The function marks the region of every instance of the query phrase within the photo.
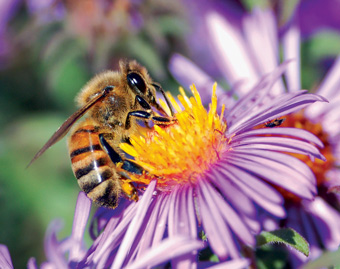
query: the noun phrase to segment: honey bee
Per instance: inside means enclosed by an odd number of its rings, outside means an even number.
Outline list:
[[[283,119],[276,119],[266,124],[265,123],[265,127],[273,128],[274,127],[280,126],[285,120],[285,118],[281,118]]]
[[[162,88],[150,78],[146,69],[134,61],[119,61],[120,72],[108,71],[99,74],[90,80],[82,89],[76,99],[79,109],[67,119],[34,157],[29,165],[44,153],[50,147],[66,135],[72,127],[71,134],[68,140],[68,147],[72,165],[72,169],[80,187],[88,197],[100,206],[105,206],[111,208],[116,208],[121,194],[134,201],[138,201],[138,193],[133,184],[128,181],[129,177],[126,172],[138,174],[142,174],[144,169],[129,159],[125,157],[119,148],[119,144],[123,142],[129,142],[129,137],[133,134],[138,134],[140,127],[140,119],[146,123],[150,121],[157,125],[169,125],[176,121],[173,115],[172,107]],[[170,115],[166,113],[156,100],[156,89],[162,93],[169,107]],[[164,116],[157,116],[152,107],[158,110]],[[82,122],[76,122],[86,113],[87,117]],[[116,165],[120,163],[120,170]]]

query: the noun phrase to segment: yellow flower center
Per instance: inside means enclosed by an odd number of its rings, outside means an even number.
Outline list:
[[[227,126],[223,118],[224,106],[220,115],[217,114],[216,83],[213,87],[212,101],[208,112],[202,104],[201,99],[199,94],[194,86],[191,87],[193,97],[188,98],[183,89],[180,88],[181,95],[178,95],[178,99],[184,108],[183,111],[171,94],[168,94],[169,99],[176,111],[174,117],[178,120],[174,124],[167,126],[159,126],[155,125],[146,135],[131,136],[131,145],[125,143],[120,145],[121,149],[135,158],[135,162],[143,167],[147,172],[142,175],[129,174],[133,182],[145,184],[149,184],[151,180],[157,178],[158,181],[157,188],[163,191],[170,191],[174,186],[189,184],[195,184],[204,173],[209,170],[210,166],[218,161],[220,153],[224,151],[228,146],[228,142],[225,133]],[[160,100],[161,105],[167,110],[165,103]]]

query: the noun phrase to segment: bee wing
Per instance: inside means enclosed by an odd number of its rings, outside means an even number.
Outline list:
[[[82,107],[69,117],[57,130],[41,149],[39,150],[27,166],[26,168],[27,168],[46,151],[46,150],[57,142],[65,136],[71,128],[75,122],[79,119],[96,103],[107,95],[107,93],[113,89],[113,86],[109,86],[104,89],[102,93],[99,94],[89,101],[86,105]]]

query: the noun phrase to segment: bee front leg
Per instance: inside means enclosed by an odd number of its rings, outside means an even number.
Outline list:
[[[126,119],[125,128],[128,129],[131,127],[131,119],[130,119],[132,116],[140,119],[144,119],[153,121],[155,124],[160,125],[168,125],[172,124],[176,121],[175,117],[174,119],[165,117],[157,116],[152,116],[154,115],[146,111],[140,110],[136,110],[138,111],[133,111],[129,112]]]
[[[170,111],[170,116],[172,116],[174,115],[174,111],[170,101],[169,99],[160,85],[156,83],[151,84],[154,86],[157,91],[160,91],[164,98],[167,104]],[[165,115],[167,115],[167,114],[161,106],[154,100],[154,102],[152,104],[153,106]]]

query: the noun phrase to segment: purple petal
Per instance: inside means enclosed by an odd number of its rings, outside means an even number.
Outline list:
[[[340,69],[340,56],[338,56],[331,68],[327,73],[327,74],[319,88],[318,93],[326,98],[331,98],[339,94],[339,90],[338,92],[340,81],[339,75]]]
[[[310,245],[310,257],[314,256],[316,252],[319,252],[320,254],[319,238],[317,237],[317,233],[315,233],[315,230],[312,224],[312,220],[310,215],[302,208],[301,207],[297,210],[299,210],[299,212],[302,224],[304,231],[301,235],[305,235]]]
[[[206,188],[209,193],[210,197],[212,197],[216,205],[216,210],[219,210],[220,214],[224,219],[226,223],[228,223],[232,230],[241,240],[243,242],[248,245],[254,245],[255,241],[253,236],[250,232],[249,228],[244,224],[240,217],[233,209],[221,196],[218,191],[217,191],[207,184]]]
[[[290,136],[298,138],[302,140],[310,142],[315,144],[319,147],[323,147],[323,143],[322,142],[318,137],[311,133],[307,131],[302,129],[285,127],[280,127],[282,128],[265,128],[253,130],[250,130],[237,135],[233,139],[235,142],[249,136],[264,135],[275,135]]]
[[[272,214],[281,218],[285,216],[285,212],[282,205],[282,196],[276,190],[253,175],[248,173],[242,169],[241,169],[236,166],[228,165],[227,169],[221,166],[220,171],[224,176],[237,186],[250,198],[256,203],[264,209]],[[280,200],[280,202],[272,202],[276,200]],[[262,195],[266,192],[266,196]]]
[[[244,138],[233,146],[239,150],[256,149],[261,149],[265,150],[286,152],[303,154],[306,155],[311,155],[318,158],[323,159],[324,158],[316,147],[313,145],[304,141],[298,141],[300,140],[284,137],[247,137],[249,138]]]
[[[236,258],[240,256],[239,250],[235,244],[233,237],[228,227],[222,217],[216,209],[216,205],[213,199],[207,190],[208,184],[203,181],[205,180],[199,180],[199,188],[197,196],[198,204],[204,230],[206,232],[210,245],[217,256],[221,259],[225,259],[228,257]]]
[[[264,100],[270,96],[269,92],[272,87],[285,70],[289,62],[285,62],[278,67],[271,73],[261,78],[261,79],[251,90],[247,90],[248,94],[244,95],[234,106],[230,108],[226,117],[230,129],[235,127],[234,121],[240,125],[239,121],[240,122],[248,121],[251,117],[249,116],[250,112],[256,108],[255,112],[259,111],[257,110],[258,105],[265,104]]]
[[[183,56],[179,54],[174,54],[171,58],[169,65],[169,68],[172,74],[179,83],[184,87],[188,89],[193,83],[199,91],[202,100],[204,100],[206,106],[210,102],[211,98],[211,91],[212,87],[215,82],[212,78],[197,66],[188,59]],[[216,90],[217,96],[223,95],[227,93],[227,92],[218,86]]]
[[[168,229],[169,237],[175,236],[177,232],[177,226],[178,218],[177,220],[179,209],[179,197],[180,193],[177,186],[171,193],[170,196],[170,203],[168,219]]]
[[[326,101],[323,97],[313,94],[300,94],[305,92],[300,90],[295,97],[291,98],[292,94],[287,94],[284,96],[289,97],[289,100],[282,100],[282,98],[279,100],[275,99],[271,104],[265,105],[255,111],[251,113],[246,117],[244,117],[232,126],[229,125],[230,127],[228,131],[231,133],[235,132],[241,132],[263,123],[267,120],[281,117],[293,112],[299,111],[301,109],[317,101]]]
[[[247,86],[243,89],[247,92],[257,79],[258,78],[258,74],[250,57],[245,42],[237,30],[234,29],[225,18],[222,18],[218,13],[212,12],[207,14],[206,19],[207,28],[213,44],[216,58],[221,70],[225,72],[227,79],[231,85],[235,84],[238,80],[247,79]]]
[[[126,199],[121,199],[118,207],[114,210],[108,208],[102,207],[98,208],[95,214],[92,219],[91,223],[90,232],[92,238],[94,241],[97,237],[107,225],[110,220],[110,225],[112,225],[112,229],[120,223],[122,218],[123,218],[130,213],[129,212],[133,209],[130,205],[135,203],[131,201]]]
[[[0,244],[0,267],[3,268],[14,268],[12,262],[10,254],[8,249],[7,246]]]
[[[249,153],[249,156],[253,155],[255,156],[259,156],[263,155],[263,157],[271,159],[275,162],[275,161],[279,164],[281,164],[288,167],[294,172],[298,174],[299,175],[303,176],[302,181],[306,183],[307,185],[311,185],[314,186],[315,182],[315,177],[313,173],[309,167],[302,161],[290,155],[280,152],[270,152],[266,150],[265,151],[259,150],[250,150],[247,146],[246,148],[237,150],[238,152],[242,152],[245,154]],[[311,190],[314,190],[314,187],[312,187]]]
[[[27,264],[27,268],[30,269],[37,269],[39,268],[37,264],[36,259],[32,257],[32,258],[29,259]]]
[[[239,167],[244,170],[263,178],[276,185],[286,189],[302,198],[308,199],[312,199],[316,192],[315,181],[314,177],[310,178],[298,172],[292,167],[293,163],[287,163],[283,160],[292,156],[280,153],[258,150],[251,150],[254,155],[250,154],[250,150],[243,152],[237,151],[231,152],[228,161],[229,163]],[[277,161],[279,156],[283,162],[281,163]],[[294,160],[298,161],[300,160],[296,159]]]
[[[247,170],[243,170],[238,167],[237,165],[233,165],[234,162],[231,160],[227,160],[229,161],[224,165],[222,163],[218,166],[220,166],[220,170],[223,174],[226,171],[230,172],[239,179],[236,181],[241,182],[245,184],[250,187],[253,191],[260,193],[266,193],[266,195],[265,199],[270,201],[274,203],[280,203],[284,202],[280,194],[273,188],[266,183],[260,178],[257,177],[252,174],[247,173]],[[233,159],[234,158],[233,154],[232,156],[229,156],[229,159]],[[237,184],[236,182],[233,183]]]
[[[136,213],[136,209],[137,203],[131,203],[124,212],[124,218],[122,218],[118,225],[115,218],[111,218],[102,234],[101,234],[93,244],[93,246],[95,249],[92,255],[88,259],[89,262],[92,261],[96,264],[100,261],[104,261],[103,256],[107,257],[110,253],[112,249],[120,243],[124,234],[125,234],[129,224],[135,215]]]
[[[156,185],[156,181],[152,181],[147,188],[137,207],[136,214],[130,224],[123,240],[118,251],[117,255],[113,264],[113,268],[121,268],[124,262],[125,258],[129,252],[133,241],[135,237],[136,237],[145,215],[148,208],[148,205],[151,201],[152,196]]]
[[[45,254],[48,261],[52,263],[57,267],[55,268],[65,268],[68,266],[63,252],[60,247],[60,244],[57,239],[56,233],[60,231],[62,227],[61,221],[57,220],[54,220],[49,226],[46,235],[44,245],[45,243]]]
[[[261,76],[273,71],[279,64],[279,54],[278,50],[279,46],[278,44],[277,27],[274,14],[271,10],[265,10],[255,9],[253,13],[249,15],[244,17],[244,26],[243,28],[246,39],[246,44],[251,48],[252,54],[256,59],[256,63],[259,68],[258,78]],[[276,84],[273,86],[272,93],[276,94],[284,92],[284,87],[282,81],[278,80]]]
[[[215,179],[222,176],[218,173],[218,165],[211,170],[212,176],[207,175],[209,179],[215,184],[216,184],[219,189],[231,204],[241,212],[246,215],[251,217],[255,217],[256,213],[256,210],[253,204],[250,200],[248,196],[245,195],[245,194],[232,184],[220,184],[224,180],[226,179],[222,178],[218,180]]]
[[[163,203],[161,210],[161,211],[157,220],[157,224],[156,229],[154,233],[152,244],[152,247],[156,246],[160,243],[162,238],[163,238],[165,231],[167,227],[168,219],[169,209],[171,202],[171,200],[168,194],[163,194],[161,198],[160,198]]]
[[[339,96],[340,80],[339,74],[340,70],[340,55],[336,60],[331,68],[328,72],[326,76],[321,84],[317,93],[329,99],[332,103],[334,99],[335,98]],[[306,109],[305,114],[306,114],[308,118],[313,119],[317,118],[317,117],[325,112],[325,110],[329,109],[327,105],[325,104],[315,104],[311,107]]]
[[[145,252],[141,258],[136,260],[125,268],[130,269],[135,269],[140,268],[153,267],[159,264],[187,253],[200,249],[204,246],[202,241],[194,240],[181,236],[176,237],[164,239],[161,243]]]
[[[192,197],[192,186],[189,187],[183,187],[173,190],[171,196],[170,200],[172,201],[170,205],[169,212],[168,229],[170,238],[175,237],[180,235],[187,236],[189,235],[192,239],[197,239],[197,227],[196,218],[194,214],[193,202]],[[189,268],[192,263],[196,260],[197,253],[193,252],[194,253],[187,253],[187,254],[172,260],[172,266],[175,268]],[[194,219],[190,219],[191,216]],[[190,211],[191,213],[187,212]]]
[[[228,202],[237,210],[240,218],[246,223],[250,230],[257,234],[260,230],[260,225],[256,218],[257,213],[255,208],[252,202],[246,194],[242,192],[242,191],[232,184],[225,184],[225,178],[221,177],[221,175],[217,171],[217,167],[216,170],[211,170],[213,177],[209,177],[210,179],[218,188],[225,197]]]
[[[169,195],[159,195],[154,202],[155,205],[151,212],[150,216],[147,219],[147,226],[140,240],[138,248],[138,252],[135,259],[141,258],[146,250],[155,245],[159,243],[159,241],[163,238],[167,222],[164,218],[164,207],[167,215],[168,211],[168,201]],[[152,242],[156,241],[156,243]]]
[[[83,238],[85,230],[91,209],[91,200],[82,192],[80,192],[77,200],[74,218],[72,230],[72,234],[70,240],[73,242],[72,247],[70,250],[69,261],[76,260],[80,260],[84,253],[83,246]]]
[[[295,60],[287,67],[286,74],[286,79],[288,91],[295,91],[301,89],[300,72],[300,31],[296,23],[294,21],[288,28],[284,34],[282,41],[283,50],[284,54],[284,60]]]
[[[158,204],[159,203],[157,198],[155,198],[155,194],[154,192],[151,202],[148,206],[148,208],[139,228],[138,227],[139,230],[130,247],[131,251],[128,254],[125,259],[126,260],[125,264],[128,264],[137,258],[138,253],[145,250],[146,249],[141,249],[141,244],[142,242],[147,243],[148,241],[151,242],[152,237],[153,233],[151,233],[155,230],[151,230],[150,223],[151,225],[150,220],[151,216],[155,210],[155,208]],[[147,249],[151,247],[149,243],[146,247]],[[143,240],[144,237],[147,240]],[[149,236],[148,240],[146,237]]]
[[[238,211],[239,216],[247,225],[253,233],[258,233],[260,230],[260,225],[256,218],[257,213],[255,208],[252,202],[246,194],[242,191],[232,184],[225,184],[225,179],[221,174],[217,172],[218,168],[216,167],[211,172],[213,176],[209,176],[209,178],[218,188],[225,197],[228,202]]]
[[[318,233],[323,243],[328,250],[335,250],[338,248],[340,240],[340,217],[339,213],[320,197],[316,197],[316,199],[312,202],[303,201],[304,207],[306,208],[307,212],[311,213],[312,219]]]

